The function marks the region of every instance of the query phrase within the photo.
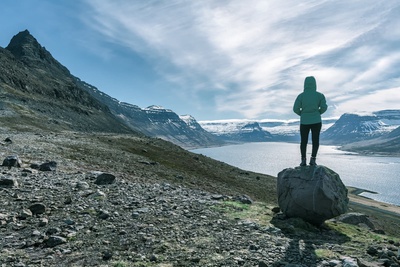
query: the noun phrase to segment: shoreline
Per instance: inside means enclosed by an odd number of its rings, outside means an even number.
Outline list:
[[[369,190],[361,189],[363,188],[351,187],[347,186],[348,191],[349,203],[350,206],[354,206],[363,207],[363,209],[370,209],[371,211],[375,211],[380,210],[383,212],[398,218],[400,221],[400,206],[392,204],[382,202],[363,196],[359,195],[365,192],[376,194],[378,193]]]

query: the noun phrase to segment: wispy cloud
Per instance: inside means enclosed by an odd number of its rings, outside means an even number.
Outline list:
[[[213,98],[216,111],[235,111],[248,118],[274,117],[291,115],[291,109],[294,98],[302,91],[304,76],[316,75],[319,89],[327,96],[331,114],[336,115],[352,110],[377,110],[387,108],[394,102],[400,103],[400,94],[395,94],[388,98],[382,97],[389,93],[394,93],[398,79],[399,55],[396,43],[400,38],[400,4],[397,0],[379,1],[370,0],[350,1],[298,1],[292,0],[280,1],[242,0],[162,1],[87,0],[90,9],[86,14],[88,23],[108,39],[146,57],[166,78],[181,85],[181,89],[195,95],[204,90],[217,92]],[[371,100],[379,98],[379,103]]]

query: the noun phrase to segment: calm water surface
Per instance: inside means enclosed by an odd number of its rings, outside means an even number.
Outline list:
[[[377,194],[363,193],[364,196],[380,201],[393,204],[400,206],[400,157],[363,156],[352,153],[338,150],[335,146],[320,146],[317,161],[318,165],[323,165],[333,170],[340,175],[343,182],[347,186],[351,186],[377,192]],[[264,143],[249,143],[212,148],[208,148],[192,150],[195,153],[202,154],[245,170],[277,176],[279,172],[286,168],[299,166],[300,160],[299,144],[287,143]],[[311,146],[310,145],[307,150],[310,154]]]

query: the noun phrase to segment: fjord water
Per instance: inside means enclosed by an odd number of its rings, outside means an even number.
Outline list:
[[[339,150],[333,146],[320,146],[317,161],[318,165],[323,165],[338,173],[343,182],[347,186],[351,186],[375,192],[377,194],[367,193],[363,193],[360,195],[367,197],[383,202],[398,205],[400,206],[400,157],[366,156]],[[196,149],[191,152],[204,155],[240,168],[245,170],[277,176],[279,172],[286,168],[293,168],[299,166],[300,160],[299,144],[278,142],[263,142],[261,143],[247,143],[220,147]],[[307,149],[309,155],[311,149],[310,144]]]

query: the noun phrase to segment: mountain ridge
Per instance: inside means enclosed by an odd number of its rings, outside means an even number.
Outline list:
[[[0,69],[0,106],[3,110],[3,114],[12,114],[20,119],[24,119],[24,128],[36,126],[62,130],[93,131],[142,134],[167,140],[186,148],[190,148],[220,145],[224,143],[204,130],[191,128],[176,114],[171,110],[150,108],[142,109],[135,105],[118,101],[89,84],[72,75],[68,69],[59,62],[32,36],[28,30],[24,30],[13,36],[10,42],[6,48],[0,48],[0,58],[2,62]],[[49,122],[41,125],[40,119]],[[8,117],[0,119],[5,121]]]

